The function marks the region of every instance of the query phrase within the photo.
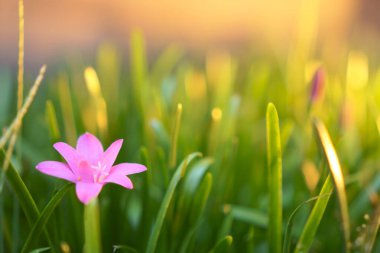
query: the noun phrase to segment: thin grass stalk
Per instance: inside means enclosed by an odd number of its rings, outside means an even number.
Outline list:
[[[279,121],[277,111],[275,107],[272,103],[269,103],[267,107],[266,119],[267,137],[267,152],[269,188],[269,229],[268,234],[269,252],[274,253],[280,253],[282,248],[282,165],[281,142],[279,126]]]

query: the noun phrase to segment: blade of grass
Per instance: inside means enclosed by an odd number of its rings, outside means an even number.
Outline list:
[[[11,162],[10,162],[8,168],[6,172],[6,177],[11,187],[15,193],[20,204],[25,214],[29,224],[33,224],[37,220],[40,215],[40,213],[34,200],[25,184]],[[45,236],[51,247],[53,252],[55,252],[52,242],[48,233],[44,231]],[[0,150],[0,164],[4,163],[5,158],[5,154],[3,150]]]
[[[182,104],[178,104],[176,113],[175,120],[171,137],[171,143],[169,157],[169,168],[174,168],[176,164],[177,156],[177,145],[179,130],[181,121],[182,109]]]
[[[188,248],[192,240],[197,229],[200,225],[202,220],[202,215],[204,212],[206,205],[210,192],[212,184],[212,175],[209,171],[203,179],[201,183],[195,196],[194,195],[193,205],[191,209],[190,216],[190,226],[184,240],[181,243],[180,252],[192,252]]]
[[[98,253],[102,252],[101,247],[101,241],[100,224],[99,209],[98,202],[97,197],[88,204],[84,206],[84,224],[85,240],[84,253]]]
[[[233,241],[233,237],[231,236],[227,236],[225,237],[217,243],[214,247],[209,253],[219,253],[228,252],[231,245]]]
[[[344,179],[342,171],[338,157],[332,142],[328,132],[324,124],[320,120],[316,119],[314,121],[314,127],[318,137],[318,139],[323,149],[324,154],[328,163],[335,185],[337,192],[341,213],[344,236],[346,251],[349,252],[350,250],[350,228],[348,208]]]
[[[54,106],[51,100],[49,100],[46,102],[45,111],[45,119],[47,123],[50,137],[53,141],[59,140],[61,135],[59,130],[56,113]]]
[[[73,185],[74,184],[66,184],[53,196],[49,202],[45,207],[38,219],[34,224],[27,238],[21,251],[22,253],[27,252],[31,246],[32,243],[38,240],[39,237],[50,217],[53,212],[58,204],[59,204],[64,196]]]
[[[267,159],[268,163],[269,195],[269,232],[268,234],[269,252],[274,253],[280,253],[282,248],[282,166],[281,143],[278,115],[275,106],[270,102],[267,107],[266,119],[267,137]]]
[[[68,81],[67,81],[65,76],[61,76],[59,80],[58,88],[59,94],[59,99],[61,107],[64,125],[66,139],[67,139],[69,144],[74,145],[76,142],[77,137],[77,133],[74,114],[72,97]]]
[[[244,207],[235,205],[225,205],[224,209],[230,210],[233,219],[239,220],[244,222],[249,223],[258,227],[265,228],[269,227],[268,226],[269,221],[268,216],[264,213],[263,213],[258,210],[251,208]]]
[[[30,253],[37,253],[44,252],[50,249],[50,247],[43,247],[45,248],[40,248],[30,251]]]
[[[333,190],[333,185],[330,174],[325,181],[323,186],[318,197],[309,199],[300,205],[299,207],[316,199],[318,199],[312,210],[311,214],[310,214],[302,232],[294,252],[296,253],[307,252],[309,251],[319,225],[324,213],[332,192]],[[288,224],[292,223],[291,222],[293,215],[289,219]],[[293,213],[294,213],[299,209],[298,206]],[[286,246],[286,251],[284,252],[289,252]]]
[[[158,213],[156,221],[153,227],[153,229],[147,245],[146,253],[154,253],[156,246],[160,233],[169,205],[172,198],[177,185],[180,180],[183,176],[187,167],[192,160],[197,157],[201,156],[201,154],[197,152],[188,155],[178,167],[169,184],[168,188],[164,197]]]

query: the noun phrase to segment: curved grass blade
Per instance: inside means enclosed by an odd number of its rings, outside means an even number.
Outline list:
[[[34,221],[38,219],[39,215],[39,211],[29,191],[21,178],[19,174],[14,167],[12,163],[9,163],[9,166],[6,172],[6,177],[11,186],[15,193],[24,211],[29,223],[33,224]],[[3,164],[5,158],[5,154],[2,149],[0,152],[0,164]]]
[[[229,249],[233,241],[233,237],[231,236],[226,236],[215,245],[215,247],[208,253],[221,253],[228,252]]]
[[[267,107],[266,117],[267,139],[267,154],[268,168],[269,190],[269,241],[268,239],[269,247],[269,252],[274,253],[280,253],[282,248],[282,166],[281,143],[278,115],[275,106],[270,102]]]
[[[333,189],[333,184],[330,174],[325,181],[323,186],[318,197],[316,197],[317,201],[313,208],[311,213],[308,218],[294,252],[296,253],[307,252],[310,248],[316,233],[318,227],[322,218],[329,200]],[[300,205],[308,203],[315,200],[315,198],[311,198]],[[288,223],[290,223],[290,218]]]
[[[100,253],[102,252],[101,247],[101,237],[100,228],[99,207],[97,198],[93,199],[89,204],[85,205],[84,212],[84,222],[85,238],[84,253]]]
[[[187,156],[179,166],[175,172],[170,182],[167,190],[159,210],[155,224],[154,224],[152,232],[147,245],[146,253],[154,253],[158,239],[167,211],[175,190],[178,183],[184,174],[187,167],[190,162],[195,158],[201,156],[201,154],[197,152],[191,154]]]
[[[32,243],[36,241],[40,235],[49,219],[51,215],[64,196],[73,184],[66,184],[53,196],[42,212],[40,216],[36,222],[35,222],[31,231],[30,231],[28,236],[21,251],[23,253],[28,251]]]
[[[350,250],[350,228],[348,208],[344,179],[342,171],[338,157],[332,142],[328,132],[324,124],[320,120],[316,119],[314,121],[314,127],[316,131],[319,141],[322,147],[332,175],[337,191],[338,198],[341,212],[343,228],[344,236],[346,251],[349,252]]]
[[[11,162],[10,161],[8,168],[5,173],[6,173],[6,177],[8,181],[16,195],[19,202],[25,214],[29,224],[33,224],[39,217],[40,213],[34,200],[25,184]],[[5,155],[4,151],[0,148],[0,164],[3,164],[5,159]],[[50,246],[53,245],[49,235],[45,230],[44,232],[45,236]],[[53,247],[51,247],[53,252],[55,252]]]

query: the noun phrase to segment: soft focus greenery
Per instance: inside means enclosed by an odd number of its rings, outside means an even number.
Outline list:
[[[36,252],[83,252],[85,239],[91,242],[85,247],[102,247],[103,252],[267,252],[294,252],[297,242],[310,248],[310,252],[347,252],[344,229],[350,228],[351,251],[357,252],[380,251],[380,243],[376,239],[380,212],[377,193],[380,187],[380,145],[379,141],[380,113],[380,72],[376,72],[377,66],[368,67],[366,54],[358,52],[347,53],[347,58],[339,59],[343,68],[292,51],[287,55],[261,55],[251,51],[242,56],[222,50],[215,50],[195,57],[176,45],[169,46],[154,56],[147,55],[144,38],[139,31],[132,33],[128,55],[107,42],[97,49],[96,59],[85,61],[79,57],[68,57],[65,63],[48,67],[46,76],[24,120],[7,178],[0,194],[0,252],[18,252],[26,245]],[[67,188],[65,181],[39,173],[34,166],[40,161],[62,159],[52,146],[55,141],[63,141],[75,146],[77,137],[86,131],[96,134],[106,147],[114,140],[121,138],[126,139],[116,162],[137,162],[147,165],[147,172],[130,176],[135,187],[132,191],[113,184],[105,186],[96,203],[86,211],[75,195],[74,187]],[[329,178],[329,163],[313,129],[313,118],[318,118],[325,123],[341,164],[345,185],[340,185],[340,191],[347,199],[350,227],[343,225],[339,199]],[[17,74],[0,65],[0,126],[6,130],[16,115]],[[325,69],[323,89],[311,100],[312,76],[320,65]],[[33,75],[27,71],[25,93],[29,90]],[[266,123],[267,106],[271,102],[269,116],[272,122]],[[269,243],[275,241],[283,245],[271,248]],[[91,227],[99,225],[99,231],[88,231]],[[15,172],[20,174],[26,189],[22,185]],[[270,210],[282,204],[282,210]],[[275,173],[275,179],[269,175],[269,170]],[[278,198],[271,202],[270,194]],[[277,128],[277,109],[280,135]],[[25,206],[34,209],[25,212]]]

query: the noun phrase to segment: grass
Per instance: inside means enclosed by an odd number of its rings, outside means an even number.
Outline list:
[[[155,57],[148,57],[142,31],[131,33],[129,58],[124,59],[117,48],[108,43],[100,46],[89,66],[76,59],[51,67],[45,75],[45,65],[31,87],[29,73],[24,78],[23,53],[24,44],[20,41],[19,76],[0,66],[0,121],[4,130],[0,140],[0,164],[4,165],[0,175],[0,252],[93,252],[339,252],[376,252],[380,250],[378,235],[380,208],[378,197],[380,186],[378,166],[380,162],[379,128],[380,94],[377,72],[363,64],[363,59],[371,60],[363,53],[347,52],[349,58],[341,60],[347,68],[335,68],[325,60],[323,88],[313,95],[312,74],[322,66],[315,64],[316,57],[290,51],[288,58],[283,55],[260,55],[253,51],[241,57],[222,50],[211,51],[195,58],[177,45],[170,45]],[[126,141],[116,162],[139,162],[149,167],[147,173],[131,176],[135,186],[132,192],[112,184],[105,186],[97,201],[85,207],[77,200],[74,190],[63,181],[39,173],[34,167],[40,161],[61,159],[52,147],[53,142],[64,141],[74,145],[78,136],[86,130],[96,134],[107,147],[114,139],[122,138]],[[345,72],[357,69],[366,72],[369,78],[363,83],[363,78]],[[20,20],[20,34],[24,26]]]

